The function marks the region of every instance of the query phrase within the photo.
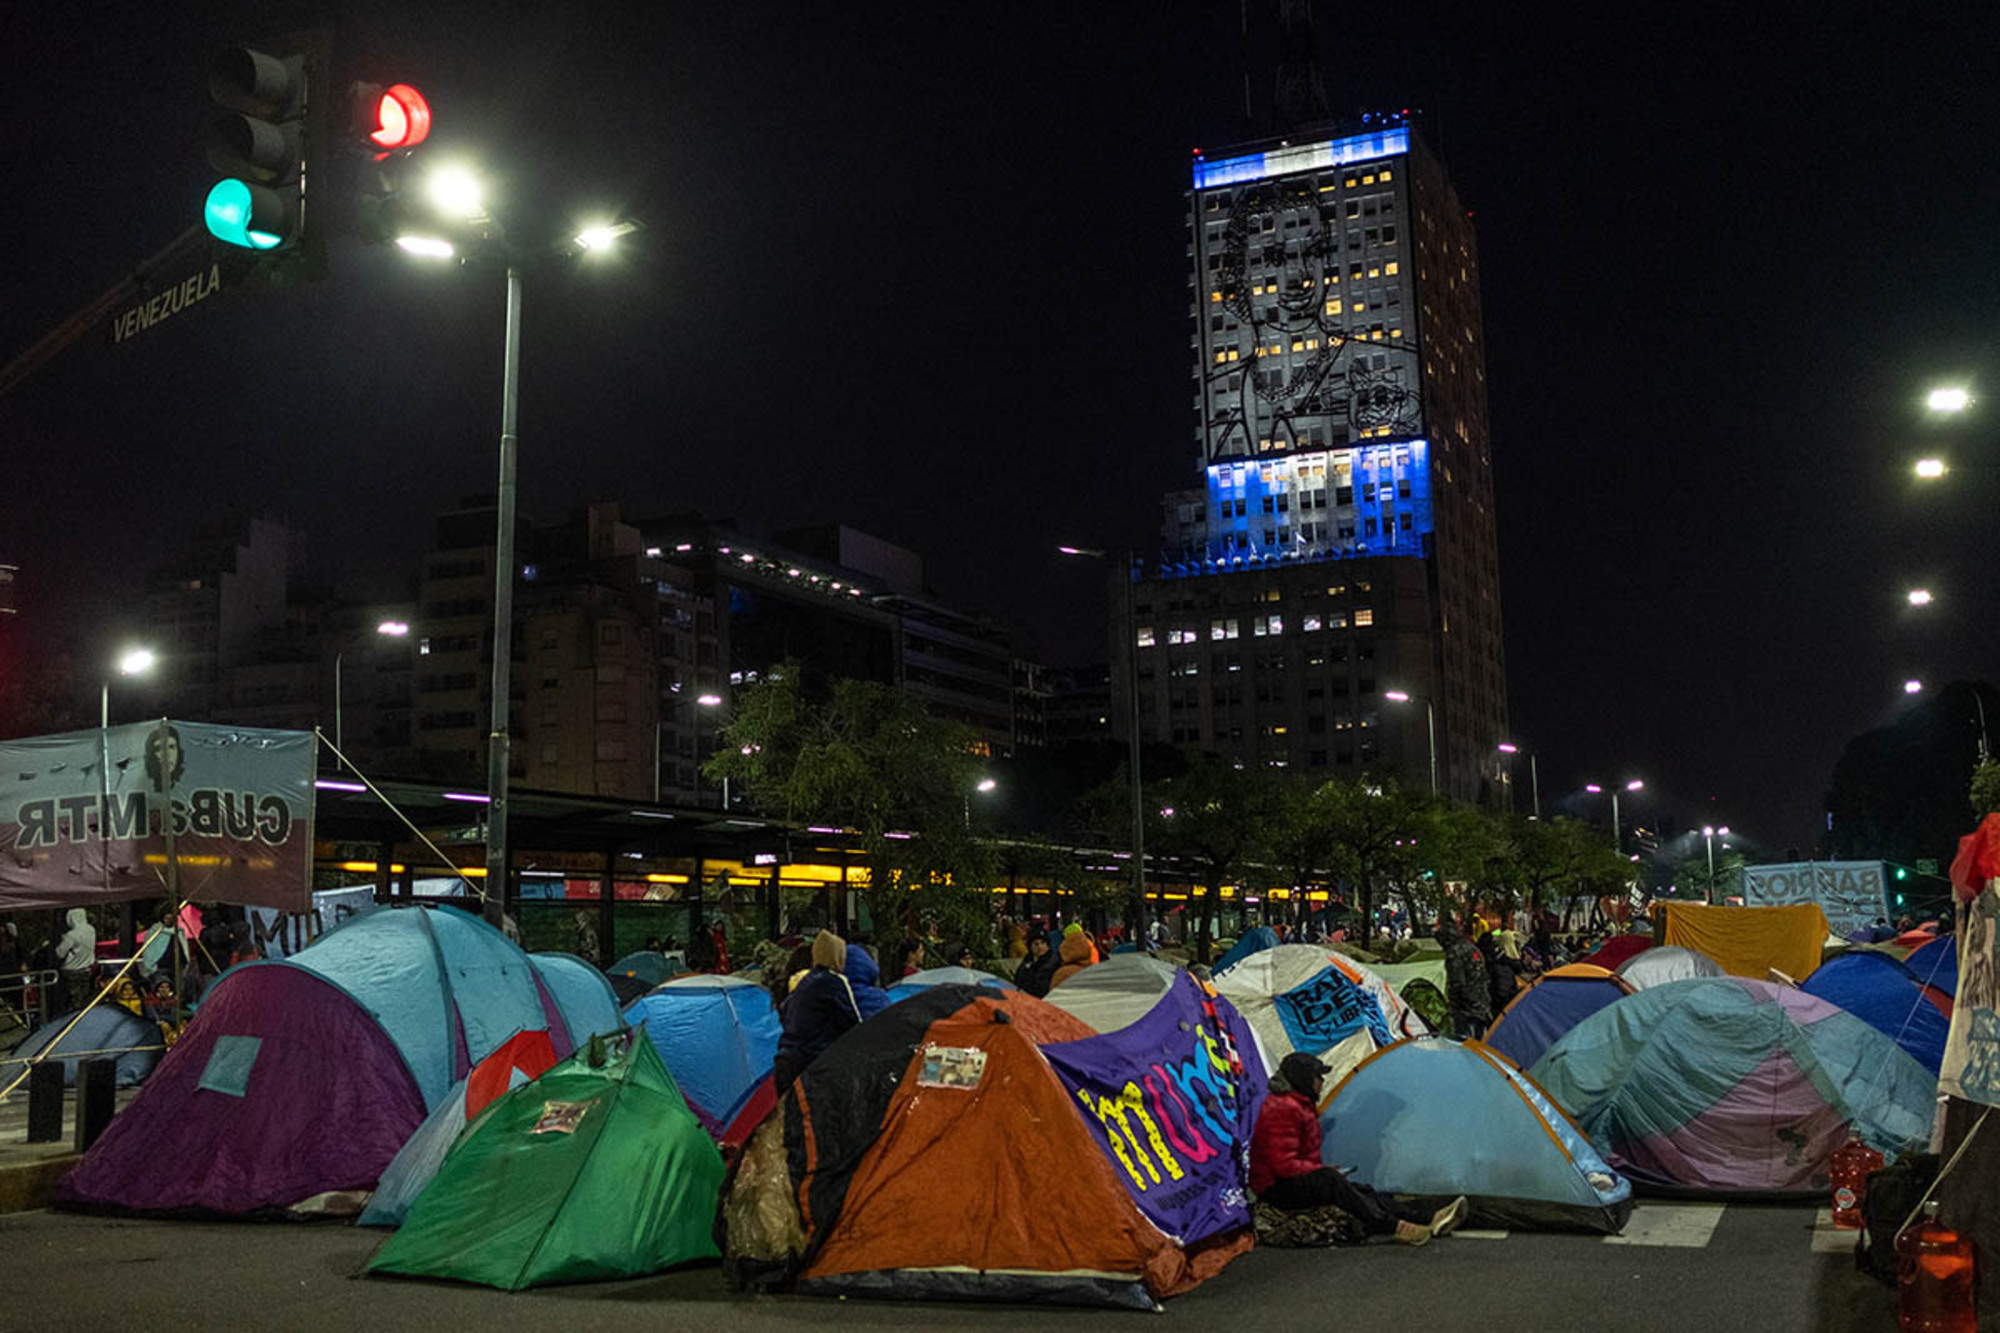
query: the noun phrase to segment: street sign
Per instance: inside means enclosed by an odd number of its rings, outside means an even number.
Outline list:
[[[1918,872],[1925,875],[1937,875],[1939,862],[1935,859],[1920,858],[1915,861],[1915,866]]]
[[[162,286],[117,314],[110,322],[112,343],[121,343],[160,322],[179,314],[223,289],[223,276],[219,263],[210,262],[202,265],[177,282]]]

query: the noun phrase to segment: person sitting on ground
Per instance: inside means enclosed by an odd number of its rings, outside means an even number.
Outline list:
[[[1014,980],[1017,987],[1025,993],[1038,998],[1045,997],[1050,987],[1055,970],[1060,962],[1059,956],[1052,950],[1045,933],[1037,932],[1030,935],[1027,942],[1028,954],[1015,973]]]
[[[795,983],[783,1006],[781,1036],[774,1062],[774,1087],[780,1097],[806,1068],[840,1036],[863,1020],[859,1004],[843,971],[847,956],[846,942],[829,929],[821,929],[811,944],[811,969]]]
[[[1304,1051],[1285,1056],[1255,1123],[1250,1154],[1250,1186],[1260,1204],[1289,1212],[1302,1212],[1333,1205],[1355,1219],[1369,1235],[1393,1235],[1398,1242],[1415,1246],[1451,1232],[1463,1221],[1469,1206],[1462,1195],[1432,1215],[1348,1180],[1343,1172],[1322,1162],[1318,1107],[1321,1088],[1329,1067]]]
[[[1059,953],[1060,966],[1054,972],[1050,981],[1050,989],[1060,986],[1073,975],[1094,963],[1093,948],[1089,936],[1074,924],[1064,936]]]

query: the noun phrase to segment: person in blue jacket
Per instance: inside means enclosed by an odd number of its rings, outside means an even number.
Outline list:
[[[890,998],[880,984],[880,972],[876,961],[864,946],[850,942],[846,947],[846,956],[843,972],[849,983],[861,1020],[866,1021],[891,1003]]]
[[[774,1089],[781,1097],[798,1075],[839,1037],[861,1021],[859,1003],[843,970],[847,957],[846,941],[830,930],[822,929],[812,940],[810,970],[798,979],[782,1007],[782,1033],[774,1060]]]

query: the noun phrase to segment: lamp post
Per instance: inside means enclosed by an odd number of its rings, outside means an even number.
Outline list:
[[[1619,788],[1613,787],[1609,789],[1614,840],[1614,849],[1622,854],[1622,832],[1619,809]],[[1644,785],[1643,780],[1633,779],[1624,784],[1623,791],[1634,792],[1642,789]],[[1597,783],[1588,783],[1584,790],[1591,794],[1601,794],[1608,789]]]
[[[1413,696],[1401,690],[1386,691],[1384,697],[1395,703],[1423,702],[1425,708],[1429,754],[1430,791],[1434,797],[1439,793],[1438,768],[1433,705],[1429,697]]]
[[[1539,820],[1539,793],[1537,755],[1533,749],[1526,749],[1530,765],[1531,780],[1532,812],[1531,818]],[[1522,752],[1526,748],[1512,742],[1502,742],[1495,748],[1501,753],[1511,757]]]
[[[109,676],[101,682],[100,707],[100,802],[98,816],[99,849],[101,858],[101,886],[107,899],[111,892],[111,850],[110,846],[111,800],[109,785],[110,758],[109,753]],[[146,675],[157,662],[156,655],[148,648],[139,646],[126,649],[116,663],[118,674],[129,677]],[[121,930],[126,948],[136,945],[132,904],[123,904],[121,915]]]
[[[1703,826],[1702,832],[1705,840],[1707,855],[1707,876],[1705,900],[1708,905],[1714,905],[1715,898],[1714,891],[1714,839],[1718,836],[1726,836],[1730,830],[1726,827]]]
[[[994,791],[998,785],[996,780],[990,777],[984,777],[974,784],[973,790],[981,794],[988,794]],[[969,831],[971,827],[970,816],[970,792],[963,795],[965,828]]]
[[[345,642],[336,654],[334,665],[334,698],[335,748],[345,753],[343,718],[343,669],[345,648],[363,640],[358,636]],[[383,621],[376,626],[374,633],[379,638],[406,638],[409,632],[409,623],[401,621]]]
[[[494,926],[502,923],[509,882],[509,819],[511,656],[515,537],[519,360],[523,257],[507,243],[498,224],[487,214],[481,182],[463,170],[444,170],[429,179],[431,201],[444,230],[472,235],[474,253],[497,255],[505,260],[506,290],[496,526],[491,717],[488,754],[487,885],[483,914]],[[634,223],[621,222],[584,228],[557,253],[598,252],[611,248],[618,237],[637,229]],[[405,234],[395,240],[400,249],[417,257],[450,260],[458,255],[455,244],[436,235]]]
[[[1135,940],[1145,940],[1149,929],[1145,871],[1143,794],[1141,768],[1141,720],[1135,615],[1132,589],[1133,577],[1131,553],[1123,551],[1115,557],[1122,566],[1121,584],[1123,591],[1128,701],[1128,767],[1130,774],[1132,889],[1128,911]],[[1070,546],[1058,546],[1060,555],[1107,560],[1113,559],[1105,550]]]

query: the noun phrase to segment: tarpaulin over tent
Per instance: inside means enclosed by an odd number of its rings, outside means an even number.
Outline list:
[[[420,1088],[394,1043],[361,1003],[334,982],[288,962],[258,962],[236,966],[212,990],[196,1018],[140,1090],[58,1187],[59,1204],[156,1212],[202,1211],[236,1216],[285,1208],[327,1191],[368,1189],[426,1115]]]
[[[994,974],[975,969],[951,966],[921,970],[908,975],[886,989],[891,1001],[897,1001],[939,985],[978,985],[1000,990],[1016,990],[1014,983]]]
[[[1529,1076],[1482,1044],[1430,1037],[1405,1040],[1371,1056],[1336,1087],[1321,1114],[1323,1160],[1377,1191],[1416,1196],[1468,1197],[1479,1225],[1502,1227],[1574,1227],[1603,1232],[1620,1231],[1631,1210],[1631,1186],[1605,1163],[1584,1135]]]
[[[1841,1008],[1887,1036],[1934,1075],[1940,1070],[1949,1029],[1950,999],[1942,992],[1923,986],[1904,964],[1884,953],[1858,949],[1828,960],[1800,988]]]
[[[1723,975],[1723,970],[1715,961],[1693,950],[1674,945],[1662,945],[1642,952],[1627,960],[1618,970],[1618,975],[1634,990],[1641,990],[1669,982]]]
[[[1047,1002],[1077,1017],[1098,1033],[1117,1031],[1146,1015],[1173,984],[1181,969],[1148,954],[1117,954],[1097,964],[1083,967],[1050,991]]]
[[[1228,1002],[1208,992],[1184,970],[1146,1016],[1114,1033],[1040,1047],[1067,1090],[1086,1111],[1086,1121],[1139,1207],[1156,1226],[1183,1244],[1247,1226],[1248,1149],[1267,1078],[1255,1054],[1249,1028]]]
[[[894,1005],[846,1033],[808,1067],[748,1143],[723,1203],[725,1270],[736,1284],[792,1281],[810,1293],[1153,1307],[1156,1298],[1192,1288],[1249,1246],[1246,1230],[1185,1250],[1146,1219],[1037,1044],[1089,1037],[1083,1023],[1033,996],[942,985]]]
[[[66,1087],[75,1085],[78,1064],[85,1058],[113,1061],[116,1086],[137,1086],[153,1071],[166,1047],[161,1027],[115,1004],[98,1004],[78,1016],[74,1011],[58,1016],[29,1034],[7,1058],[0,1060],[0,1087],[10,1082],[19,1074],[21,1065],[39,1057],[44,1062],[60,1062]]]
[[[714,1136],[721,1137],[771,1071],[782,1028],[767,989],[734,976],[691,975],[668,982],[634,1002],[625,1013],[627,1023],[641,1025],[697,1116]]]
[[[633,1036],[621,1041],[596,1040],[559,1065],[493,1103],[448,1156],[399,1229],[368,1263],[366,1272],[449,1278],[512,1290],[546,1284],[631,1277],[718,1254],[712,1235],[714,1208],[725,1170],[719,1152],[692,1116],[651,1043]]]
[[[1759,907],[1734,907],[1674,902],[1655,904],[1655,912],[1664,916],[1664,943],[1694,949],[1716,962],[1727,974],[1762,981],[1772,968],[1799,982],[1819,966],[1823,943],[1830,932],[1824,912],[1815,903]]]
[[[1928,1139],[1936,1081],[1893,1042],[1850,1014],[1792,987],[1733,977],[1670,982],[1632,995],[1586,1019],[1557,1042],[1530,1072],[1556,1103],[1569,1111],[1612,1165],[1634,1179],[1706,1191],[1822,1194],[1829,1158],[1851,1131],[1891,1158]]]
[[[1573,964],[1550,970],[1515,996],[1485,1033],[1485,1043],[1524,1069],[1532,1066],[1553,1043],[1582,1020],[1631,993],[1633,988],[1606,969],[1586,964]]]

